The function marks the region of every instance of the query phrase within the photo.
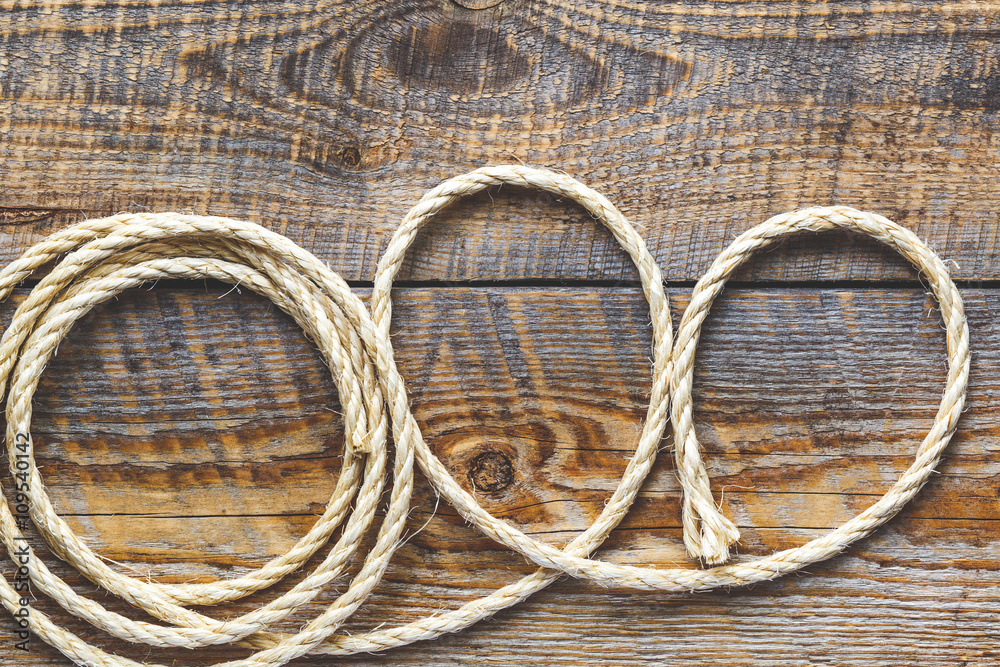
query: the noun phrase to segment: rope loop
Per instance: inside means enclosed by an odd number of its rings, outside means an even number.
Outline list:
[[[883,217],[842,206],[811,208],[774,217],[742,234],[720,254],[695,287],[674,341],[669,308],[660,270],[640,235],[608,199],[565,174],[519,166],[496,166],[449,179],[425,194],[404,218],[378,263],[369,308],[321,261],[286,238],[254,224],[224,218],[175,214],[125,214],[79,223],[41,241],[0,272],[0,300],[45,265],[56,262],[17,309],[0,342],[0,384],[6,393],[6,437],[15,503],[0,502],[0,540],[17,566],[27,562],[31,584],[72,614],[117,638],[154,647],[200,647],[232,643],[255,650],[249,658],[221,663],[227,667],[277,667],[305,654],[345,655],[383,650],[461,630],[521,601],[566,574],[605,585],[669,591],[698,591],[765,581],[831,557],[889,520],[921,489],[954,433],[964,405],[969,373],[969,335],[962,300],[941,259],[912,233]],[[35,462],[31,433],[32,399],[45,366],[76,321],[97,305],[129,289],[162,279],[217,279],[248,288],[277,304],[314,340],[336,383],[344,414],[345,452],[342,468],[326,510],[313,527],[287,552],[239,578],[202,584],[162,584],[121,574],[94,553],[54,510]],[[577,202],[609,230],[636,266],[651,315],[653,367],[650,401],[639,439],[619,485],[594,523],[561,549],[538,540],[488,513],[447,471],[424,440],[412,414],[390,341],[392,284],[417,233],[439,211],[465,196],[505,184],[542,190]],[[728,278],[757,251],[791,235],[839,228],[865,234],[895,249],[923,275],[937,300],[947,334],[949,372],[940,408],[910,467],[877,502],[853,519],[802,546],[726,565],[740,532],[715,502],[693,422],[693,371],[701,327]],[[441,496],[483,533],[540,566],[536,572],[461,607],[398,626],[351,635],[337,631],[375,589],[401,540],[411,500],[414,462]],[[673,425],[675,466],[683,490],[682,525],[687,553],[712,567],[656,569],[613,564],[590,557],[628,512],[654,462],[668,422]],[[107,591],[146,612],[160,622],[135,621],[77,593],[38,559],[23,532],[28,516],[52,552]],[[29,629],[82,666],[138,667],[144,664],[103,651],[60,626],[40,610],[29,611]],[[218,620],[191,609],[235,601],[269,587],[305,564],[340,528],[341,534],[324,560],[286,594],[237,618]],[[346,591],[295,635],[268,630],[312,600],[357,558],[362,538],[374,529],[376,540]],[[0,577],[0,603],[21,619],[21,596],[6,577]],[[395,444],[389,501],[381,501],[387,474],[390,433]],[[384,519],[375,521],[379,505],[384,504]]]

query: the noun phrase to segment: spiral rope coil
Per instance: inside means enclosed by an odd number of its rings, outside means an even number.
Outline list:
[[[12,473],[14,506],[0,502],[0,539],[16,564],[30,560],[30,581],[66,611],[125,641],[156,647],[192,648],[233,643],[256,650],[250,657],[218,664],[230,667],[277,667],[306,654],[342,655],[378,651],[460,630],[515,604],[566,574],[608,585],[667,591],[697,591],[762,582],[831,557],[892,518],[919,490],[933,470],[955,430],[964,405],[969,371],[969,336],[962,300],[942,261],[912,233],[881,216],[845,207],[816,207],[774,217],[742,234],[721,253],[696,286],[674,341],[668,305],[659,268],[636,230],[606,198],[567,175],[519,166],[488,167],[448,180],[425,194],[404,219],[378,264],[369,310],[339,276],[290,240],[256,225],[223,218],[174,214],[125,214],[79,223],[38,243],[0,272],[0,301],[43,265],[59,260],[17,310],[0,343],[0,385],[6,389],[7,448]],[[35,461],[30,431],[31,401],[43,369],[75,322],[96,305],[140,284],[165,278],[215,279],[251,289],[285,310],[316,343],[334,378],[343,408],[346,445],[342,470],[324,515],[288,552],[240,578],[203,584],[162,584],[120,574],[93,552],[54,511]],[[461,198],[504,183],[543,190],[578,202],[608,229],[636,265],[653,324],[653,379],[649,405],[637,446],[620,483],[595,522],[562,549],[543,543],[488,513],[448,472],[425,442],[411,412],[390,341],[391,285],[417,232],[435,213]],[[940,408],[912,463],[885,495],[858,516],[802,546],[743,562],[725,564],[740,533],[714,502],[692,418],[693,368],[702,323],[728,278],[757,251],[791,235],[837,228],[864,233],[894,248],[920,272],[936,297],[947,334],[949,372]],[[396,627],[349,635],[337,631],[377,586],[402,536],[412,493],[414,461],[439,494],[481,532],[540,566],[534,573],[464,606]],[[632,567],[589,557],[626,515],[654,461],[669,419],[674,431],[676,469],[683,488],[683,535],[688,554],[712,566],[702,569]],[[267,630],[310,601],[346,570],[374,521],[385,485],[390,433],[395,446],[392,487],[374,545],[345,592],[295,635]],[[52,552],[106,590],[163,622],[135,621],[77,593],[35,557],[18,523],[24,509]],[[234,601],[268,587],[303,565],[341,527],[341,534],[326,557],[300,583],[270,603],[240,617],[219,621],[189,608]],[[147,664],[104,652],[56,624],[45,614],[33,609],[27,619],[31,631],[81,665],[120,667]],[[5,577],[0,577],[0,602],[17,617],[22,597]]]

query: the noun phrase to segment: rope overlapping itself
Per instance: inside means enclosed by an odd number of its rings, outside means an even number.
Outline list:
[[[172,214],[125,214],[81,223],[48,237],[0,272],[0,300],[43,265],[57,262],[19,307],[0,344],[0,384],[6,388],[7,445],[13,484],[0,508],[0,538],[17,565],[27,566],[32,585],[72,614],[121,639],[150,646],[191,648],[234,643],[255,649],[253,656],[221,665],[276,667],[305,654],[339,655],[386,649],[460,630],[522,600],[566,574],[603,584],[666,591],[696,591],[768,580],[832,556],[892,518],[922,487],[954,432],[964,405],[969,368],[969,335],[961,297],[940,259],[912,233],[880,216],[844,207],[813,208],[774,217],[743,234],[722,252],[696,286],[674,342],[660,271],[636,230],[606,198],[564,174],[517,166],[498,166],[452,178],[427,193],[406,216],[378,265],[369,310],[338,275],[292,241],[254,224],[213,217]],[[166,585],[121,574],[96,555],[53,510],[36,465],[30,431],[32,398],[43,369],[74,322],[98,304],[127,289],[164,278],[217,279],[254,290],[286,311],[317,344],[336,382],[343,409],[346,444],[342,471],[324,515],[290,550],[255,571],[235,579],[203,584]],[[392,283],[417,232],[438,211],[462,197],[502,184],[541,189],[578,202],[605,225],[636,264],[653,325],[653,376],[649,406],[637,447],[620,483],[594,524],[561,549],[541,542],[488,513],[446,470],[425,442],[409,408],[404,382],[395,364],[389,335]],[[911,465],[885,495],[858,516],[803,546],[728,565],[729,547],[740,538],[736,526],[722,514],[712,497],[692,418],[692,369],[701,326],[727,279],[756,251],[790,235],[836,228],[864,233],[894,248],[922,274],[936,296],[947,334],[949,372],[940,408]],[[375,588],[401,539],[410,502],[415,461],[439,494],[482,532],[540,566],[536,572],[464,606],[397,627],[350,635],[337,631]],[[683,535],[690,555],[713,567],[694,569],[630,567],[589,557],[627,513],[652,465],[669,419],[674,431],[676,467],[683,489]],[[306,603],[347,570],[366,531],[373,530],[387,475],[390,433],[394,446],[391,490],[375,543],[345,592],[296,634],[281,634],[268,629]],[[26,511],[51,550],[100,586],[162,622],[135,621],[75,592],[33,553],[17,522]],[[297,585],[268,604],[238,618],[217,620],[189,608],[233,601],[270,586],[305,563],[342,526],[341,535],[321,563]],[[120,667],[144,664],[100,650],[63,628],[34,608],[27,617],[30,630],[79,664]],[[23,601],[8,579],[0,576],[0,600],[17,619]]]

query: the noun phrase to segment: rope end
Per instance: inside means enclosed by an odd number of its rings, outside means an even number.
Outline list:
[[[730,559],[730,545],[739,542],[740,534],[735,524],[721,514],[717,514],[711,517],[702,517],[701,527],[700,556],[703,561],[710,565],[722,565]]]

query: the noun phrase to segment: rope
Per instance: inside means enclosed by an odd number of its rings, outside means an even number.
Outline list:
[[[369,310],[338,275],[290,240],[254,224],[222,218],[174,214],[125,214],[80,223],[42,240],[0,272],[0,301],[43,266],[58,260],[18,308],[0,343],[0,385],[6,389],[6,438],[15,502],[0,502],[0,541],[34,586],[72,614],[117,638],[154,647],[199,647],[232,643],[255,650],[250,657],[220,664],[229,667],[276,667],[306,654],[342,655],[383,650],[460,630],[517,603],[566,574],[605,585],[668,591],[700,591],[768,580],[831,557],[889,520],[916,494],[932,472],[956,428],[963,407],[969,371],[969,334],[961,298],[940,259],[912,233],[881,216],[844,207],[819,207],[777,216],[744,233],[722,252],[696,286],[675,338],[660,270],[636,230],[605,197],[564,174],[517,166],[498,166],[455,177],[430,190],[405,217],[378,264]],[[335,380],[343,408],[346,445],[343,467],[324,515],[288,552],[240,578],[203,584],[161,584],[120,574],[93,552],[54,511],[35,461],[30,428],[33,396],[44,368],[75,322],[93,307],[132,287],[164,278],[215,279],[251,289],[289,314],[317,345]],[[637,447],[615,492],[592,525],[561,549],[533,538],[490,514],[456,482],[427,445],[411,412],[390,341],[391,285],[419,229],[441,210],[462,197],[504,184],[543,190],[578,202],[607,228],[636,265],[653,324],[653,372],[650,402]],[[730,546],[739,540],[739,531],[714,502],[693,422],[692,391],[694,360],[702,324],[726,281],[752,254],[790,235],[838,228],[864,233],[894,248],[923,275],[938,302],[947,334],[949,373],[940,408],[912,463],[885,495],[858,516],[803,546],[728,565]],[[462,607],[395,627],[350,636],[337,631],[377,586],[401,540],[412,494],[414,461],[439,494],[482,532],[540,566],[536,572]],[[714,567],[699,569],[630,567],[589,558],[625,516],[651,468],[668,421],[673,424],[676,468],[683,490],[683,535],[688,554]],[[80,665],[119,667],[144,665],[91,645],[27,604],[6,577],[0,577],[0,601],[21,623]],[[51,551],[107,591],[159,620],[158,624],[131,619],[77,593],[38,559],[23,533],[29,516]],[[238,618],[217,620],[189,608],[234,601],[268,587],[302,566],[341,527],[341,534],[327,556],[301,582],[275,600]],[[376,541],[345,592],[295,635],[267,630],[310,601],[347,570],[365,534],[376,529]],[[382,522],[374,521],[385,484],[390,431],[394,445],[391,490]]]

